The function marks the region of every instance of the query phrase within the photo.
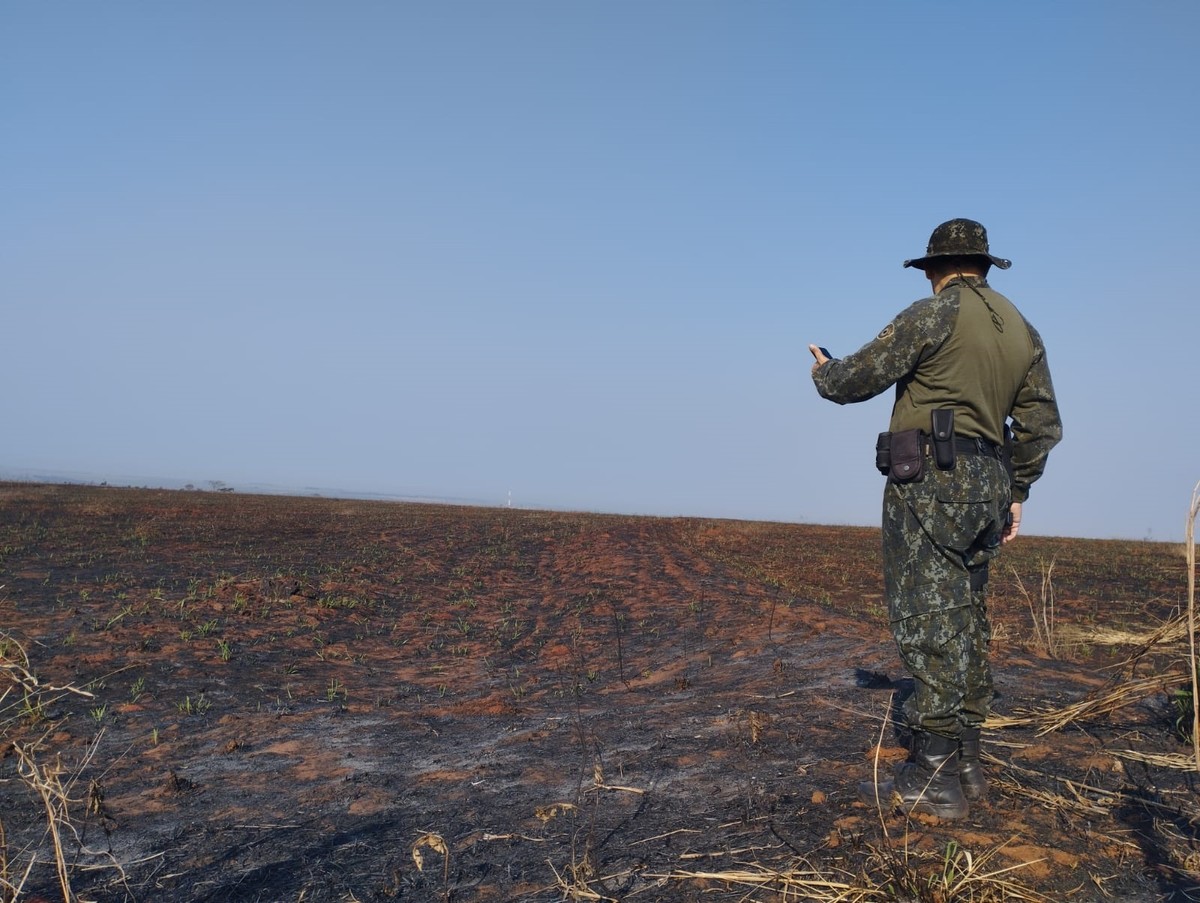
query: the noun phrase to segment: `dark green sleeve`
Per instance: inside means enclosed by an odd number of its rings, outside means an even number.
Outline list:
[[[901,313],[871,341],[846,358],[831,360],[813,372],[814,383],[821,396],[839,404],[860,402],[876,396],[912,372],[920,362],[938,349],[952,331],[958,309],[956,298],[934,296],[917,302]]]
[[[1034,345],[1034,359],[1015,400],[1011,415],[1015,440],[1013,458],[1013,501],[1022,503],[1028,498],[1030,487],[1042,474],[1050,451],[1062,438],[1063,430],[1043,342],[1040,336],[1032,326],[1027,326]]]

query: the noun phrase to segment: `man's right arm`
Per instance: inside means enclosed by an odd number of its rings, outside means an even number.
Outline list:
[[[935,295],[915,303],[900,314],[874,339],[846,358],[830,360],[813,367],[812,376],[820,396],[840,404],[857,403],[876,396],[913,371],[917,364],[938,348],[951,332],[957,312],[957,305]]]

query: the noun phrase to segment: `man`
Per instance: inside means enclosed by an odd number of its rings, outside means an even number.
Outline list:
[[[989,560],[1020,531],[1022,506],[1063,432],[1042,340],[1009,300],[985,281],[991,265],[1008,270],[1011,261],[991,255],[985,227],[972,220],[954,218],[932,232],[925,257],[903,262],[925,272],[934,293],[907,308],[860,350],[842,359],[831,359],[825,350],[812,344],[814,382],[820,395],[840,404],[864,401],[896,385],[889,432],[880,435],[876,464],[888,475],[883,506],[883,565],[889,617],[901,658],[914,679],[915,691],[905,704],[905,717],[913,733],[913,756],[896,768],[893,782],[862,784],[859,795],[869,802],[898,801],[905,810],[953,819],[967,816],[970,800],[983,799],[988,786],[979,761],[979,730],[988,714],[994,690],[986,654],[990,636],[985,603]]]

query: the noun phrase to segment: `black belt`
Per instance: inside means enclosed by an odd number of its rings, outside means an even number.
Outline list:
[[[966,437],[955,435],[954,440],[954,446],[956,454],[974,454],[987,456],[999,460],[1003,460],[1001,448],[981,438],[975,437]],[[933,455],[933,439],[929,434],[922,432],[922,438],[926,454]]]
[[[955,435],[954,440],[955,453],[962,454],[977,454],[1001,459],[1001,453],[999,448],[986,440],[976,437],[964,437]]]

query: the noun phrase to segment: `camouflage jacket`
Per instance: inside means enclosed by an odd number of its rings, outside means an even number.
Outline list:
[[[896,396],[889,428],[894,431],[915,428],[930,430],[930,411],[936,408],[954,408],[956,434],[1001,444],[1005,422],[1010,419],[1015,440],[1013,459],[1013,501],[1025,501],[1032,483],[1042,475],[1049,452],[1062,437],[1062,427],[1042,339],[1010,301],[977,276],[955,279],[939,293],[912,304],[883,329],[876,338],[848,357],[829,361],[812,374],[819,394],[840,404],[866,401],[895,384]]]

